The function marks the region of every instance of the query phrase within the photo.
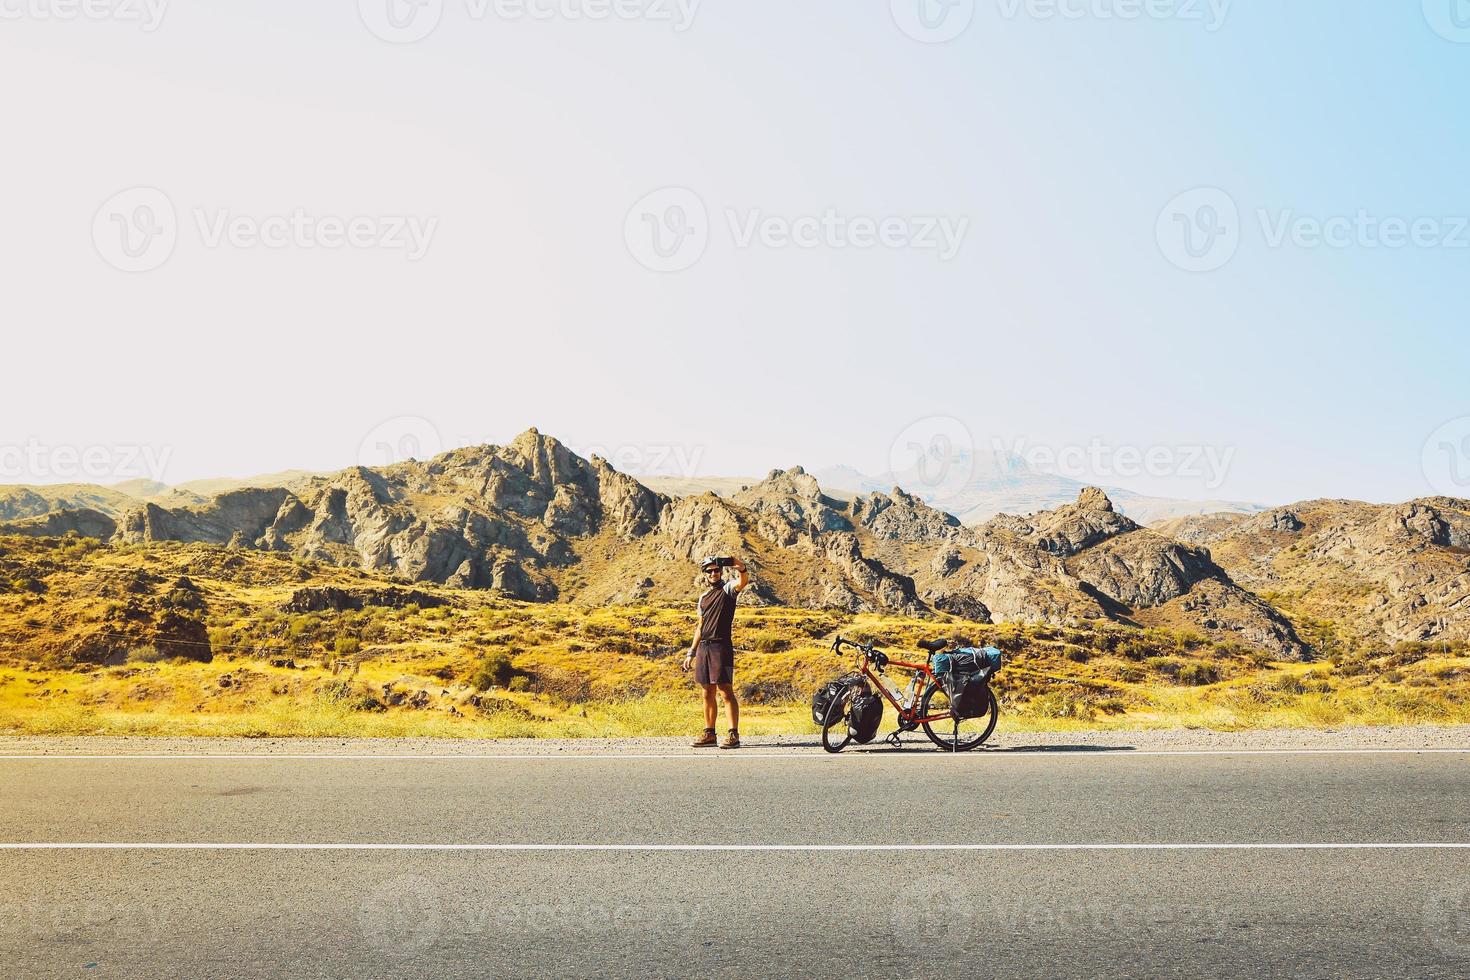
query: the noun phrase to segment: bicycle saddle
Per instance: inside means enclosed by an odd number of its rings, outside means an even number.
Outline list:
[[[917,644],[918,648],[930,652],[938,652],[943,650],[949,645],[948,641],[941,639],[925,640],[921,641]]]

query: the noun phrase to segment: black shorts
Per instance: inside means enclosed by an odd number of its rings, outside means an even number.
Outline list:
[[[729,684],[733,682],[734,651],[733,646],[728,640],[705,640],[699,642],[695,657],[695,681],[701,685],[718,684]]]

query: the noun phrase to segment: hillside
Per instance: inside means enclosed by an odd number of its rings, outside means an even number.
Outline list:
[[[1470,638],[1470,501],[1435,496],[1390,506],[1343,500],[1309,500],[1254,516],[1218,515],[1169,521],[1154,528],[1160,533],[1207,548],[1216,561],[1239,583],[1265,596],[1299,620],[1312,623],[1323,645],[1352,645],[1362,637],[1380,637],[1387,642]]]
[[[93,510],[109,516],[119,514],[138,502],[135,498],[117,489],[91,484],[31,485],[0,485],[0,522],[13,522],[46,515],[62,509]]]
[[[288,736],[362,735],[509,736],[688,734],[698,718],[689,677],[678,668],[691,625],[689,602],[594,607],[513,601],[495,592],[425,584],[409,587],[384,576],[271,552],[203,544],[101,545],[87,540],[0,537],[0,733],[138,734]],[[915,652],[920,638],[997,644],[1008,659],[996,685],[1007,730],[1205,726],[1218,728],[1470,721],[1470,650],[1463,644],[1407,644],[1317,664],[1274,662],[1261,653],[1187,633],[1099,622],[1077,627],[978,623],[945,614],[922,618],[742,605],[735,620],[740,652],[737,680],[747,734],[810,731],[806,703],[816,686],[845,668],[827,649],[835,635],[878,642],[894,653]]]

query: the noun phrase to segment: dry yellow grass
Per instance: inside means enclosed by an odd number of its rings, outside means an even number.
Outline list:
[[[79,542],[0,539],[0,644],[0,733],[291,736],[572,737],[688,734],[702,724],[698,694],[678,666],[692,626],[688,607],[581,607],[511,602],[486,593],[417,586],[425,602],[393,608],[288,615],[280,607],[303,585],[377,589],[390,584],[362,573],[257,553],[187,545],[114,549]],[[873,640],[901,658],[925,637],[999,646],[1009,658],[997,681],[1002,731],[1169,728],[1324,727],[1339,724],[1470,723],[1470,657],[1459,647],[1357,648],[1323,664],[1272,664],[1255,652],[1186,634],[1094,624],[1065,627],[976,624],[947,617],[925,620],[792,609],[742,607],[736,629],[743,732],[754,735],[814,731],[806,704],[816,686],[848,667],[827,650],[834,635]],[[197,618],[207,662],[173,658],[144,641],[120,651],[106,639],[136,610]],[[199,600],[180,594],[178,579],[186,574]],[[96,650],[110,663],[86,663]]]

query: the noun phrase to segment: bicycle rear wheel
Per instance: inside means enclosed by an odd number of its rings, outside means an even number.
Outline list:
[[[956,721],[952,717],[922,724],[925,733],[934,744],[944,751],[968,751],[984,743],[993,732],[998,720],[998,705],[993,690],[987,689],[987,711],[981,715]],[[950,698],[940,685],[936,684],[925,693],[921,705],[921,716],[926,717],[949,714],[950,710]]]
[[[850,692],[842,696],[833,698],[828,707],[822,730],[822,746],[829,753],[839,753],[852,739],[847,722],[847,707],[851,697]]]

